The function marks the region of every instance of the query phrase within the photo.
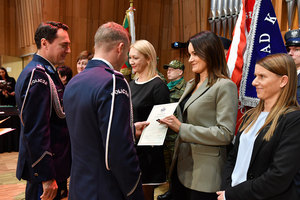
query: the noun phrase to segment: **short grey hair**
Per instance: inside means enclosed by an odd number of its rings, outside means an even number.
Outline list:
[[[98,47],[103,46],[108,51],[110,51],[114,46],[120,42],[123,42],[125,46],[129,46],[130,44],[131,37],[127,30],[125,28],[118,24],[114,22],[107,22],[99,27],[96,33],[94,38],[95,44],[95,48],[100,48]]]

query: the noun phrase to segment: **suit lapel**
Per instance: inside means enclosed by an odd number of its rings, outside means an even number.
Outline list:
[[[272,121],[262,130],[261,131],[257,137],[254,144],[253,151],[251,158],[250,164],[249,167],[251,166],[254,161],[256,156],[265,140],[263,140],[263,138],[269,129],[271,125]],[[279,124],[283,116],[284,115],[281,115],[278,120],[277,125]],[[275,130],[276,132],[276,129]]]
[[[194,92],[186,103],[184,107],[183,113],[184,111],[185,113],[185,111],[188,107],[191,104],[197,99],[205,93],[209,88],[209,86],[207,86],[208,78],[205,79],[205,80],[195,92]],[[194,81],[194,86],[192,89],[191,87],[189,92],[191,92],[191,90],[195,88],[195,83]]]
[[[194,89],[195,85],[195,81],[193,80],[192,80],[188,82],[184,91],[184,92],[181,97],[178,103],[179,105],[183,99],[185,99],[186,96]]]

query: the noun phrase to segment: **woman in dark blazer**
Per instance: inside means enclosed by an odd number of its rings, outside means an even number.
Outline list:
[[[251,84],[256,87],[257,96],[260,100],[258,106],[245,113],[237,135],[233,150],[229,154],[224,171],[222,186],[223,191],[218,192],[218,200],[223,200],[225,195],[226,200],[295,200],[299,199],[296,189],[294,178],[300,167],[300,136],[299,132],[300,128],[300,112],[296,97],[297,81],[297,75],[295,63],[289,55],[285,54],[276,54],[265,57],[256,63],[255,70],[255,78]]]
[[[231,141],[234,135],[237,113],[238,104],[237,87],[228,77],[228,70],[223,47],[219,38],[213,33],[209,31],[203,31],[190,38],[188,48],[190,56],[189,62],[192,64],[192,70],[195,74],[195,79],[190,80],[187,84],[185,91],[180,99],[177,109],[178,119],[173,115],[166,117],[160,121],[166,124],[177,133],[179,133],[175,143],[174,155],[170,169],[170,173],[172,181],[172,191],[174,198],[182,200],[189,199],[208,200],[217,198],[215,192],[219,190],[221,185],[221,177],[227,154],[226,147]]]

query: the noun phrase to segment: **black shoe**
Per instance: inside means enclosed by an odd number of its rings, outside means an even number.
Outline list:
[[[157,200],[173,200],[173,196],[171,190],[168,190],[165,194],[159,195],[157,198]]]

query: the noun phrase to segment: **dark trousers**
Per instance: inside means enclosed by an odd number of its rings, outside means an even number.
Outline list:
[[[25,196],[25,200],[41,200],[40,196],[43,194],[43,190],[42,183],[33,184],[28,181],[27,180]],[[61,192],[61,190],[65,190],[66,185],[66,181],[65,181],[61,183],[56,183],[58,184],[58,188],[56,197],[52,200],[60,200]]]
[[[217,198],[218,197],[216,193],[207,193],[194,190],[187,188],[182,184],[178,178],[177,171],[177,164],[174,169],[171,177],[172,183],[172,192],[174,199],[175,200],[216,200]]]

